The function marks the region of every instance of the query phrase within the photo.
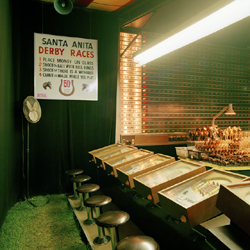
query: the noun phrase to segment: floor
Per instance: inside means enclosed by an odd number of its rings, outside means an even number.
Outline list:
[[[72,200],[69,196],[68,200],[84,233],[90,245],[93,250],[110,250],[112,249],[111,242],[106,243],[108,244],[100,245],[95,245],[93,242],[94,238],[97,237],[98,233],[97,225],[84,225],[83,223],[87,218],[87,211],[78,211],[77,209],[80,205],[80,200]],[[143,232],[130,220],[126,223],[118,227],[119,237],[120,240],[128,236],[135,235],[143,235]],[[107,211],[118,210],[119,210],[115,204],[111,202],[111,203],[105,206],[103,206],[103,212]],[[110,235],[108,229],[105,229],[105,235]],[[99,195],[103,193],[100,191],[94,192]]]

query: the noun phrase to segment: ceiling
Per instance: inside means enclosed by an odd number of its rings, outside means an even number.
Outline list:
[[[138,0],[72,0],[74,7],[78,7],[82,8],[99,10],[104,11],[112,12],[114,11],[118,11]],[[53,0],[39,0],[42,2],[52,3],[55,1]]]
[[[138,31],[142,28],[145,32],[151,32],[159,34],[160,39],[162,42],[162,37],[166,38],[178,32],[219,9],[233,1],[234,0],[156,0],[146,1],[147,3],[131,10],[129,10],[129,6],[120,11],[121,27],[124,30]],[[250,47],[250,17],[248,17],[219,31],[207,37],[202,39],[203,42],[243,48]]]
[[[160,35],[169,36],[199,20],[223,6],[232,1],[233,0],[72,0],[74,4],[74,8],[82,8],[94,10],[112,12],[118,14],[120,18],[120,25],[121,31],[125,31],[137,33],[140,33],[142,30],[146,32],[152,32]],[[250,45],[250,19],[249,17],[207,37],[205,42],[214,43],[245,48]],[[41,0],[39,1],[53,3],[55,0]]]

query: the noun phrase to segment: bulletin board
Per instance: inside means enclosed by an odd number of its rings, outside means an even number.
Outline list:
[[[98,41],[93,39],[89,39],[72,37],[60,36],[45,34],[34,33],[34,94],[35,98],[40,99],[69,100],[98,100]]]

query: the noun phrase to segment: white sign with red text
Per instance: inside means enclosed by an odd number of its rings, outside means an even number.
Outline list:
[[[98,100],[98,46],[97,40],[71,37],[59,36],[44,34],[34,33],[34,65],[35,69],[34,76],[34,95],[36,99],[81,100]]]

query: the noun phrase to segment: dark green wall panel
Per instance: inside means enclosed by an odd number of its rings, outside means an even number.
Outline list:
[[[30,125],[30,195],[38,194],[57,193],[71,191],[72,186],[64,172],[68,169],[75,168],[84,168],[86,174],[92,174],[93,169],[89,167],[88,156],[88,151],[113,143],[115,139],[116,90],[117,79],[118,27],[118,19],[116,15],[110,13],[94,11],[86,11],[82,9],[74,8],[70,14],[65,16],[58,14],[54,9],[53,4],[44,4],[37,2],[32,2],[32,12],[27,9],[23,9],[21,27],[20,40],[22,45],[20,52],[20,62],[26,62],[20,65],[20,78],[22,82],[21,96],[23,99],[28,95],[33,95],[34,73],[33,56],[33,38],[34,32],[41,33],[75,37],[79,37],[98,40],[98,101],[39,100],[42,111],[42,117],[38,123]],[[26,127],[26,120],[23,124],[25,131]]]
[[[13,54],[12,45],[13,47],[12,38],[12,28],[11,1],[4,0],[0,2],[0,90],[1,88],[0,95],[0,229],[8,210],[16,201],[20,196],[20,178],[22,171],[22,161],[21,154],[22,156],[21,143],[21,130],[18,126],[20,123],[16,108],[16,95],[18,92],[18,88],[15,84],[15,80],[13,68],[12,66],[13,62],[12,58]]]
[[[34,89],[34,33],[42,33],[66,36],[79,37],[98,40],[98,101],[67,101],[39,100],[43,115],[37,124],[29,124],[29,133],[30,137],[29,144],[29,196],[52,193],[59,193],[71,191],[72,186],[65,174],[66,170],[73,168],[83,168],[85,173],[94,177],[96,171],[91,168],[88,161],[88,151],[114,143],[115,139],[115,125],[116,101],[118,38],[119,29],[118,24],[118,18],[115,14],[97,11],[86,11],[75,7],[68,16],[59,15],[54,9],[53,4],[44,4],[40,2],[23,0],[19,1],[9,1],[5,0],[0,5],[1,35],[0,78],[1,76],[0,109],[1,154],[0,163],[0,226],[8,210],[19,198],[24,199],[26,194],[27,138],[27,123],[22,112],[22,102],[29,95],[33,95]]]

